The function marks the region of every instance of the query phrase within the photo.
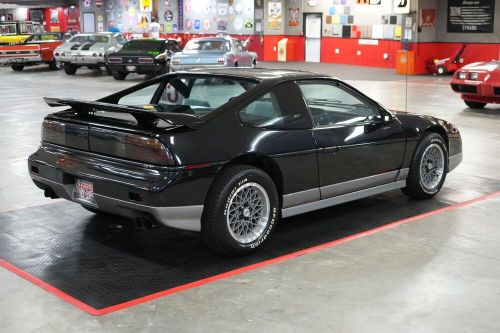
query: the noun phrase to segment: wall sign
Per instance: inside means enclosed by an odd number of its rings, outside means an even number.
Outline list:
[[[393,12],[397,14],[406,14],[410,13],[410,0],[394,0],[393,5]]]
[[[493,33],[494,23],[495,0],[448,0],[448,13],[447,32],[460,33]]]
[[[437,14],[437,10],[432,8],[430,9],[421,9],[420,16],[420,25],[423,27],[431,27],[435,26]]]

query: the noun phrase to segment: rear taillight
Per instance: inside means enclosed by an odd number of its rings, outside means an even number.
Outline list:
[[[180,60],[178,59],[172,59],[172,61],[171,61],[173,65],[177,65],[180,64]]]
[[[225,64],[225,59],[223,58],[218,58],[217,61],[218,64]]]
[[[44,120],[42,124],[42,135],[41,137],[42,141],[55,144],[84,150],[88,150],[88,126],[54,121],[48,120]]]
[[[91,130],[89,145],[91,151],[126,159],[147,163],[166,165],[174,165],[174,159],[168,148],[158,139],[139,135],[119,132],[102,128],[97,128],[93,127]]]
[[[108,57],[108,62],[111,63],[122,63],[122,58],[120,57],[110,57],[109,59]]]
[[[153,59],[154,58],[139,58],[138,61],[139,63],[144,64],[152,64],[154,62]]]

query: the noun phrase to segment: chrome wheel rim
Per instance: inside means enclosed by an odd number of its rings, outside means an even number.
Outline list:
[[[435,144],[432,144],[427,147],[422,156],[420,167],[420,173],[422,185],[426,188],[430,190],[436,188],[439,184],[443,176],[444,172],[444,168],[445,162],[443,149],[439,145]]]
[[[251,182],[242,185],[233,193],[229,201],[228,210],[226,217],[228,229],[232,237],[237,241],[244,244],[252,242],[259,238],[265,230],[269,220],[270,204],[269,197],[265,189],[261,185]]]

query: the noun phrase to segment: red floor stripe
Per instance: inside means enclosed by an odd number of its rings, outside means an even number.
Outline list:
[[[243,273],[273,264],[278,263],[310,253],[337,245],[366,236],[404,224],[476,203],[500,195],[500,191],[498,191],[473,199],[431,211],[397,221],[375,228],[339,239],[311,247],[278,257],[216,275],[172,288],[136,299],[102,309],[95,309],[58,289],[1,259],[0,260],[0,266],[7,269],[56,296],[84,311],[94,316],[98,316],[118,311],[175,293],[196,287]]]

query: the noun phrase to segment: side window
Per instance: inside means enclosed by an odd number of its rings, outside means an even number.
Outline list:
[[[379,112],[376,107],[365,101],[344,88],[333,83],[312,81],[310,82],[304,81],[298,83],[302,92],[312,117],[313,121],[315,127],[321,127],[339,125],[346,125],[369,121],[379,116]]]
[[[151,104],[152,99],[155,93],[159,86],[159,83],[157,83],[138,90],[131,93],[120,98],[117,104],[132,106],[138,106],[140,107]]]
[[[235,51],[240,52],[244,51],[243,50],[243,48],[240,41],[234,41],[234,43]]]
[[[274,93],[270,92],[253,101],[238,112],[239,117],[242,123],[252,127],[274,127],[283,123],[283,116],[276,97]]]

